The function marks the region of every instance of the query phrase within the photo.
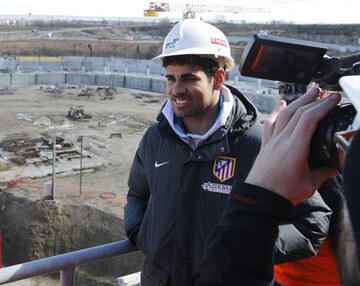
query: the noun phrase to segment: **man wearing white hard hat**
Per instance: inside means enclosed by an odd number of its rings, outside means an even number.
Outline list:
[[[196,19],[189,19],[178,22],[171,30],[165,39],[161,55],[157,56],[154,60],[162,60],[167,80],[166,94],[167,100],[157,118],[158,122],[147,130],[135,155],[128,182],[129,189],[125,211],[125,231],[130,240],[142,250],[146,259],[141,274],[142,285],[193,285],[199,275],[207,239],[221,217],[235,180],[244,181],[257,155],[261,145],[261,126],[258,122],[258,113],[252,103],[238,90],[225,84],[226,72],[235,66],[231,54],[229,42],[223,33],[216,27]],[[275,258],[278,263],[299,259],[315,254],[327,232],[331,212],[317,193],[310,199],[293,208],[287,222],[283,223],[280,229],[279,242],[275,248]]]

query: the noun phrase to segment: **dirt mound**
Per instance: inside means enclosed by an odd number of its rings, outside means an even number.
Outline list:
[[[5,265],[11,265],[51,256],[58,254],[112,242],[124,239],[123,222],[119,215],[102,211],[84,204],[83,199],[73,198],[73,204],[53,203],[45,203],[41,201],[37,201],[14,195],[9,192],[0,192],[1,214],[0,228],[3,233],[3,259]],[[97,285],[115,285],[117,277],[138,271],[142,262],[141,253],[136,253],[124,255],[93,263],[76,268],[76,285],[85,285],[89,283]]]

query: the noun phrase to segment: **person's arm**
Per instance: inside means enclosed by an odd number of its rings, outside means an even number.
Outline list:
[[[144,160],[146,139],[147,132],[143,138],[135,155],[131,169],[128,181],[129,190],[127,196],[127,203],[124,209],[124,224],[125,232],[130,241],[135,245],[137,245],[137,239],[139,230],[145,213],[149,198],[150,194],[145,172],[145,168],[143,164]]]
[[[328,205],[324,201],[317,191],[313,196],[307,200],[296,205],[290,210],[286,221],[282,221],[279,225],[279,234],[276,243],[274,256],[275,260],[275,264],[294,261],[316,255],[322,242],[324,241],[328,234],[332,212]]]
[[[311,139],[317,124],[340,100],[340,94],[335,94],[327,98],[315,101],[319,94],[319,89],[312,88],[304,95],[287,107],[285,101],[280,101],[274,111],[264,123],[263,140],[260,152],[244,184],[235,185],[221,221],[208,241],[204,257],[203,267],[196,285],[219,285],[268,286],[272,283],[273,263],[273,253],[280,219],[285,219],[289,206],[298,204],[312,196],[320,185],[328,178],[337,174],[336,170],[325,168],[310,169],[308,165],[309,148]],[[272,203],[274,208],[270,208]]]
[[[207,249],[205,259],[197,285],[227,285],[260,286],[269,285],[273,277],[273,253],[274,245],[278,235],[278,223],[285,217],[292,207],[292,204],[286,199],[274,193],[256,186],[236,181],[233,186],[233,189],[226,206],[223,217],[213,233],[208,240]]]

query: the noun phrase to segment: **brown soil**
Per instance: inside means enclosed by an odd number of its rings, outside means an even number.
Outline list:
[[[48,29],[34,33],[30,31],[24,31],[0,32],[0,54],[4,55],[27,56],[84,56],[115,57],[144,59],[150,59],[160,54],[162,46],[163,36],[170,30],[170,26],[160,27],[157,25],[142,26],[143,30],[135,29],[131,27],[83,28],[67,28],[54,31]],[[232,45],[232,53],[235,59],[240,59],[244,45]],[[165,31],[163,33],[159,32],[159,28]],[[51,39],[47,36],[50,31]]]
[[[161,53],[161,41],[137,41],[103,40],[79,40],[37,39],[28,39],[6,40],[0,39],[0,54],[7,55],[11,55],[36,56],[40,55],[45,56],[75,56],[122,57],[127,58],[150,59]]]
[[[93,172],[84,173],[82,180],[82,196],[79,196],[80,186],[78,173],[68,176],[56,176],[55,203],[46,203],[42,201],[44,183],[52,182],[50,177],[34,179],[22,177],[29,163],[19,166],[12,162],[6,162],[11,170],[19,170],[12,179],[5,176],[6,170],[0,172],[0,211],[1,215],[0,228],[4,234],[3,251],[5,265],[11,265],[49,256],[124,239],[123,224],[123,207],[126,202],[127,178],[135,151],[144,132],[154,121],[164,100],[163,95],[119,88],[110,100],[98,95],[86,96],[77,96],[85,87],[67,88],[61,93],[51,93],[40,90],[39,86],[20,87],[14,95],[2,95],[0,109],[2,116],[0,123],[0,141],[9,135],[25,133],[34,139],[45,133],[52,134],[52,126],[57,126],[60,135],[67,141],[79,147],[78,136],[83,135],[83,148],[105,161],[104,166],[96,168]],[[96,281],[105,276],[97,285],[116,285],[115,278],[138,270],[142,257],[136,254],[122,256],[87,266],[77,268],[79,286]],[[83,105],[86,113],[92,115],[91,121],[72,121],[65,116],[71,105]],[[6,158],[12,155],[8,153],[0,153]],[[19,114],[25,114],[28,120],[24,120]],[[73,161],[76,166],[79,161]]]

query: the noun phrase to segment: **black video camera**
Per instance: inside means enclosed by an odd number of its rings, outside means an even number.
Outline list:
[[[244,76],[266,79],[290,83],[307,84],[311,82],[316,82],[321,88],[332,91],[342,91],[338,81],[342,76],[360,74],[360,53],[352,58],[347,58],[347,66],[344,66],[344,62],[338,57],[329,57],[326,55],[327,47],[323,44],[288,38],[257,34],[252,37],[248,43],[243,53],[240,63],[240,73]],[[319,123],[311,142],[309,165],[312,168],[323,166],[334,168],[340,170],[339,153],[337,144],[334,140],[334,136],[336,132],[347,130],[351,126],[356,114],[356,110],[352,104],[347,103],[339,105],[333,110]]]

